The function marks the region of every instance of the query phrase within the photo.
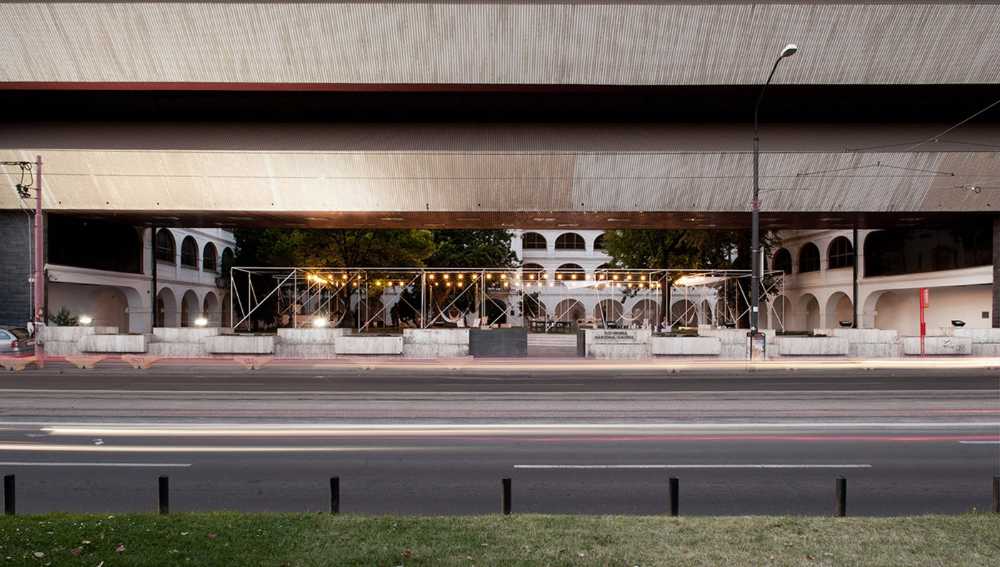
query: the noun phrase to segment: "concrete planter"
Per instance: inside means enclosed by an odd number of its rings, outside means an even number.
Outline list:
[[[98,334],[117,334],[119,331],[118,327],[70,326],[46,326],[39,327],[38,332],[38,337],[44,344],[50,341],[57,342],[76,342],[86,336]]]
[[[300,328],[296,329],[288,328],[282,328],[277,331],[278,342],[283,344],[294,345],[310,345],[327,344],[331,345],[335,343],[337,338],[343,336],[350,334],[351,330],[344,328]]]
[[[444,358],[463,357],[469,355],[470,334],[468,329],[403,329],[403,354],[408,357],[417,358]]]
[[[847,356],[849,349],[848,339],[837,337],[805,337],[783,336],[777,339],[778,354],[782,356]]]
[[[403,334],[404,344],[436,344],[469,345],[470,329],[456,329],[404,329]]]
[[[584,337],[585,353],[588,358],[611,359],[639,359],[651,357],[650,345],[651,331],[647,329],[584,329]]]
[[[995,357],[1000,356],[1000,329],[992,328],[952,328],[947,330],[946,334],[960,338],[969,338],[972,340],[971,353],[975,356],[982,356]]]
[[[80,351],[88,353],[131,354],[146,353],[146,335],[125,335],[121,334],[107,335],[95,335],[84,336],[79,342]]]
[[[655,356],[719,356],[722,352],[722,343],[720,337],[659,337],[653,336],[650,341],[651,354]]]
[[[335,353],[339,355],[403,355],[403,336],[345,335],[336,339],[335,346]]]
[[[837,328],[833,329],[816,329],[815,333],[848,340],[848,356],[862,358],[893,358],[899,356],[900,350],[898,334],[895,330]]]
[[[275,337],[270,335],[219,335],[207,337],[203,340],[204,349],[210,354],[273,354]]]
[[[925,354],[935,356],[959,356],[972,354],[972,337],[929,336],[924,338]],[[921,355],[920,337],[903,337],[903,351],[905,355]]]
[[[208,337],[222,335],[227,329],[216,327],[158,327],[153,329],[153,341],[160,342],[197,343]]]

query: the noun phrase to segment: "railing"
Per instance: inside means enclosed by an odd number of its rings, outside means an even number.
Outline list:
[[[835,480],[833,516],[840,517],[847,517],[847,478],[837,476]],[[14,475],[5,475],[3,479],[4,515],[16,515],[16,495],[15,484],[16,480]],[[669,516],[675,517],[680,515],[680,480],[671,476],[668,480],[667,503],[666,508]],[[170,514],[170,484],[168,476],[158,476],[157,481],[157,509],[160,514]],[[501,481],[500,514],[511,515],[513,508],[513,486],[511,477],[503,477]],[[340,513],[340,477],[329,478],[329,513],[334,514]],[[1000,513],[1000,475],[992,478],[992,513]]]

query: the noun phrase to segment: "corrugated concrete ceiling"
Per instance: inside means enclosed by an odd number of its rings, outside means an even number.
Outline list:
[[[5,23],[0,39],[0,82],[52,85],[58,83],[202,84],[371,85],[411,84],[516,85],[739,85],[760,83],[784,42],[797,42],[801,49],[794,63],[785,66],[775,79],[778,84],[991,84],[1000,81],[1000,6],[991,2],[559,2],[84,2],[0,2],[0,20]]]
[[[217,212],[237,211],[295,215],[312,214],[375,213],[519,213],[526,217],[551,211],[568,213],[663,212],[733,213],[749,210],[751,153],[743,151],[659,152],[415,152],[91,150],[0,150],[0,159],[33,159],[36,153],[44,154],[45,207],[51,211],[155,212],[160,211]],[[1000,210],[1000,153],[967,151],[903,153],[879,152],[768,152],[761,157],[763,202],[768,211],[829,213],[984,212]],[[0,209],[17,209],[16,192],[0,190]],[[3,185],[17,182],[9,168]]]

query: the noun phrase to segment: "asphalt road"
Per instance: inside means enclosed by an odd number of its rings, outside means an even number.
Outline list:
[[[251,370],[156,368],[142,372],[113,368],[85,372],[60,368],[0,376],[0,473],[17,475],[18,512],[153,510],[157,475],[171,476],[173,510],[324,511],[328,506],[328,477],[340,476],[342,512],[456,515],[498,511],[501,477],[512,477],[514,512],[658,514],[667,511],[667,478],[680,478],[681,514],[831,514],[836,476],[848,478],[849,514],[877,515],[960,512],[990,507],[992,477],[1000,473],[1000,376],[985,370],[683,372],[669,375],[643,370],[551,371],[409,370],[320,368]]]

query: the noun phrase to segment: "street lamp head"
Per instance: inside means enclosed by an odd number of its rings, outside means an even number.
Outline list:
[[[795,54],[798,50],[797,45],[790,43],[785,46],[781,52],[780,57],[785,58],[789,57]]]

